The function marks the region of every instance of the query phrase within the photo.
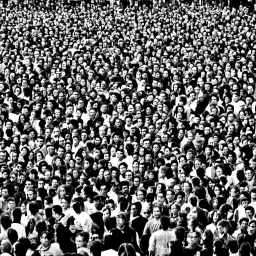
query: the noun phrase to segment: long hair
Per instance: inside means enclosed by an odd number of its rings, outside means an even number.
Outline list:
[[[128,243],[125,243],[121,244],[118,250],[118,256],[136,256],[136,252],[132,244]]]

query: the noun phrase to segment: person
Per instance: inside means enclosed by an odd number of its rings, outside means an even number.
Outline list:
[[[56,234],[56,241],[59,245],[61,250],[62,250],[63,254],[68,253],[76,253],[77,249],[76,248],[76,243],[71,240],[70,232],[69,231],[62,223],[58,223],[55,228]]]
[[[214,244],[214,254],[223,256],[230,251],[229,241],[236,235],[240,247],[245,241],[250,244],[254,254],[254,223],[250,225],[256,208],[255,170],[256,162],[255,116],[256,112],[255,93],[256,58],[255,9],[254,1],[150,1],[84,1],[76,2],[30,1],[5,1],[0,11],[0,185],[1,192],[0,203],[1,220],[7,214],[11,219],[1,223],[0,241],[6,239],[10,227],[18,232],[19,217],[13,214],[16,207],[20,207],[22,212],[21,224],[31,242],[29,253],[39,254],[40,233],[47,229],[52,237],[61,223],[57,222],[63,213],[68,220],[63,222],[65,237],[58,231],[58,243],[63,253],[68,253],[67,243],[75,254],[75,238],[77,233],[88,232],[91,239],[102,239],[102,249],[116,249],[123,242],[132,243],[133,247],[144,256],[148,254],[150,236],[162,229],[160,221],[163,214],[170,218],[170,228],[175,234],[169,245],[170,255],[193,253],[202,255],[213,253],[209,250]],[[142,204],[141,214],[147,221],[145,227],[135,205],[136,201]],[[124,226],[123,220],[113,221],[120,211],[126,214]],[[118,236],[116,245],[111,239],[111,230]],[[249,218],[249,227],[240,222],[244,218]],[[199,231],[198,239],[187,235]],[[183,233],[185,228],[185,235],[178,239],[176,233]],[[244,245],[240,252],[245,253],[248,245]],[[108,211],[103,207],[110,207],[111,218]],[[122,230],[130,230],[124,236]],[[213,230],[213,240],[210,235]]]
[[[1,241],[1,250],[2,254],[0,255],[7,256],[11,256],[12,254],[11,255],[12,251],[12,246],[9,240],[7,239],[5,239]]]
[[[127,256],[136,256],[136,252],[132,244],[128,243],[124,243],[122,244],[121,244],[118,250],[118,256],[122,256],[120,255]]]
[[[13,254],[16,256],[25,256],[27,251],[26,252],[26,248],[24,244],[20,242],[16,242],[13,246]]]
[[[161,210],[159,206],[157,205],[156,204],[153,208],[153,218],[146,223],[143,233],[143,235],[151,235],[156,231],[160,230],[161,226]]]
[[[90,251],[87,247],[87,244],[89,240],[89,233],[85,232],[81,232],[77,234],[75,240],[77,251],[77,253],[83,252],[87,252],[89,256],[90,253]]]
[[[40,238],[40,243],[41,243],[36,250],[38,251],[41,256],[45,255],[49,255],[50,254],[55,256],[59,255],[63,255],[63,253],[61,249],[59,244],[57,243],[51,243],[51,239],[50,235],[47,231],[43,231]]]
[[[173,234],[172,231],[169,231],[170,220],[169,219],[167,216],[162,216],[161,219],[161,227],[163,228],[153,233],[150,238],[149,243],[149,255],[168,255],[169,253],[169,251],[168,242],[173,239],[172,238]]]
[[[185,254],[189,256],[191,255],[191,256],[196,254],[196,252],[201,251],[203,247],[199,246],[199,242],[200,234],[197,232],[190,232],[187,236],[187,240],[188,244],[184,249]]]
[[[75,220],[75,225],[77,230],[79,231],[90,232],[92,225],[92,220],[90,216],[85,212],[81,211],[81,206],[80,202],[76,202],[72,205],[73,211],[71,212],[71,216],[73,216]]]
[[[92,241],[90,245],[90,255],[93,256],[99,256],[101,255],[102,245],[101,241],[96,239],[97,240]]]
[[[118,250],[119,246],[123,243],[131,243],[134,247],[137,252],[140,252],[140,249],[137,243],[136,235],[136,231],[130,227],[127,221],[127,217],[125,212],[121,212],[117,215],[116,220],[117,224],[116,228],[115,228],[110,231],[112,238],[113,243],[114,241],[113,248],[114,250]]]
[[[144,229],[147,222],[147,220],[143,217],[141,215],[142,206],[140,202],[136,202],[131,205],[130,214],[130,225],[138,234],[139,238],[141,238]]]
[[[25,227],[19,222],[21,222],[21,218],[22,214],[21,209],[17,207],[17,208],[14,209],[12,214],[13,216],[13,220],[11,226],[11,227],[17,231],[18,237],[18,238],[25,237],[26,237]]]

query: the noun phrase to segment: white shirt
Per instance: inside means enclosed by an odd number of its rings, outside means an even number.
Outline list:
[[[11,227],[17,231],[18,237],[18,238],[22,237],[26,237],[25,227],[21,224],[19,223],[13,223],[12,222]]]

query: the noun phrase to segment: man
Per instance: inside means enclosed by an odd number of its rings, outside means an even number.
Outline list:
[[[3,240],[2,239],[1,246],[1,254],[2,252],[1,256],[10,256],[12,255],[11,251],[12,253],[12,246],[9,240],[7,239]]]
[[[250,235],[250,242],[251,246],[254,246],[254,242],[256,238],[256,220],[252,220],[249,222],[248,233],[249,237]]]
[[[252,202],[248,205],[251,206],[254,208],[254,209],[256,213],[256,186],[253,186],[250,191],[251,201]]]
[[[114,242],[112,250],[113,249],[117,251],[120,245],[124,243],[131,243],[134,247],[135,250],[140,253],[140,249],[137,243],[136,238],[136,231],[128,225],[125,212],[119,212],[119,213],[116,218],[117,226],[116,228],[112,229],[110,233],[112,234],[112,241]]]
[[[81,232],[77,234],[75,240],[77,251],[78,255],[79,253],[83,255],[84,252],[88,253],[88,255],[90,254],[90,250],[87,248],[87,244],[89,240],[89,233],[87,232]]]
[[[7,200],[7,204],[8,202],[7,207],[7,211],[6,209],[5,213],[10,215],[11,216],[12,216],[12,212],[13,210],[16,206],[15,201],[13,197],[9,197]]]
[[[195,255],[197,251],[201,251],[202,249],[203,248],[198,245],[199,243],[199,238],[201,237],[200,233],[196,232],[190,232],[187,236],[187,238],[188,246],[185,247],[183,251],[186,253],[186,256],[193,256]]]
[[[2,197],[1,195],[0,200],[0,208],[1,212],[6,211],[8,206],[8,204],[7,200],[9,197],[9,191],[7,187],[5,186],[3,186],[1,190]]]
[[[143,218],[141,214],[142,206],[140,202],[136,202],[131,205],[130,218],[130,225],[138,234],[138,235],[140,239],[143,233],[144,228],[147,222],[147,219]]]
[[[103,215],[104,229],[108,231],[116,227],[116,221],[115,217],[111,217],[111,211],[110,207],[104,207],[102,210]]]
[[[37,195],[35,190],[31,188],[29,190],[28,188],[27,195],[27,200],[30,202],[35,201],[37,197],[36,198]]]
[[[161,223],[162,229],[155,232],[151,235],[149,242],[149,254],[150,256],[159,255],[168,255],[169,253],[168,242],[172,240],[173,235],[172,231],[168,230],[170,222],[169,218],[166,216],[162,216],[161,219]]]
[[[234,232],[232,236],[237,239],[239,234],[247,234],[247,232],[249,220],[248,218],[244,217],[245,218],[241,218],[239,221],[239,229],[238,229]]]
[[[52,208],[52,215],[55,219],[55,222],[58,223],[60,222],[61,223],[65,226],[67,222],[67,218],[65,218],[65,216],[62,211],[62,207],[59,205],[54,205]]]
[[[254,173],[251,169],[248,169],[245,171],[245,175],[246,181],[248,184],[249,189],[252,188],[255,183],[255,177]]]
[[[228,249],[228,241],[234,239],[233,237],[228,234],[228,228],[229,224],[228,221],[223,219],[224,220],[219,221],[217,225],[217,229],[219,234],[218,238],[222,240],[223,244],[223,245],[226,249],[227,251]]]

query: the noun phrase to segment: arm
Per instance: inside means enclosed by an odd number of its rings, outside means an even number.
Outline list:
[[[155,250],[155,246],[156,240],[154,234],[152,234],[149,240],[149,246],[148,250],[149,252],[149,256],[154,256]]]
[[[85,217],[84,215],[84,221],[85,219],[83,226],[83,231],[86,232],[91,233],[92,223],[93,223],[91,218],[87,213]]]
[[[149,228],[149,224],[148,223],[150,222],[147,222],[144,229],[143,234],[144,235],[149,235],[150,233]]]

